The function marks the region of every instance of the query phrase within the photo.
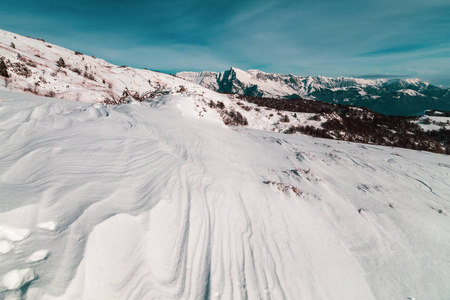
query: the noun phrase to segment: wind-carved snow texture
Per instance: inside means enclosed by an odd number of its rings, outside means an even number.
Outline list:
[[[193,98],[168,95],[154,101],[115,106],[107,106],[4,92],[0,92],[0,231],[0,298],[35,299],[328,299],[450,299],[450,220],[448,216],[450,188],[450,157],[431,153],[286,135],[245,128],[226,128],[215,110],[207,110],[200,119]]]

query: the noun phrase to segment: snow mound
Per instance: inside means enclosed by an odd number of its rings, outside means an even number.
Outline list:
[[[20,241],[26,238],[30,235],[30,230],[21,228],[12,228],[5,226],[0,226],[0,238],[4,238],[11,241]]]
[[[38,228],[50,231],[54,231],[57,227],[57,224],[53,221],[47,221],[49,222],[44,222],[37,225]]]
[[[0,240],[0,253],[5,254],[12,250],[14,247],[13,243],[7,240]]]
[[[38,262],[47,259],[49,255],[49,251],[47,250],[40,250],[35,252],[26,260],[29,262]]]
[[[16,269],[11,271],[4,275],[2,282],[3,286],[8,290],[12,290],[19,289],[25,284],[35,279],[35,275],[33,270],[28,268],[26,269]]]

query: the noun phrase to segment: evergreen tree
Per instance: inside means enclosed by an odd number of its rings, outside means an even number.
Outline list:
[[[0,59],[0,76],[7,78],[9,78],[10,77],[7,71],[7,67],[3,59]]]
[[[60,67],[65,68],[66,66],[65,62],[62,57],[60,57],[56,64],[59,68]]]
[[[11,41],[10,48],[11,46],[14,50],[16,48],[14,43],[12,42]]]

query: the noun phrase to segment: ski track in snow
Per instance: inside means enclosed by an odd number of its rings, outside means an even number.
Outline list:
[[[229,128],[217,121],[217,114],[212,110],[199,119],[190,97],[167,96],[150,103],[107,106],[2,92],[0,106],[0,242],[4,251],[0,254],[0,282],[0,297],[39,299],[405,299],[450,299],[450,243],[449,199],[450,191],[450,156],[392,148],[318,139],[296,135],[286,135],[245,128]]]

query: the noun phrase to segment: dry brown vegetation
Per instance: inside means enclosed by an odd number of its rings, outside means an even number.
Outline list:
[[[326,103],[312,100],[298,99],[281,99],[240,96],[240,100],[245,100],[252,103],[281,111],[316,113],[312,118],[319,121],[324,120],[320,128],[309,126],[292,126],[284,132],[291,133],[300,132],[311,136],[332,139],[363,143],[397,147],[441,153],[450,154],[450,130],[443,128],[437,131],[425,131],[417,124],[411,121],[417,120],[419,117],[391,116],[385,115],[363,108]]]

